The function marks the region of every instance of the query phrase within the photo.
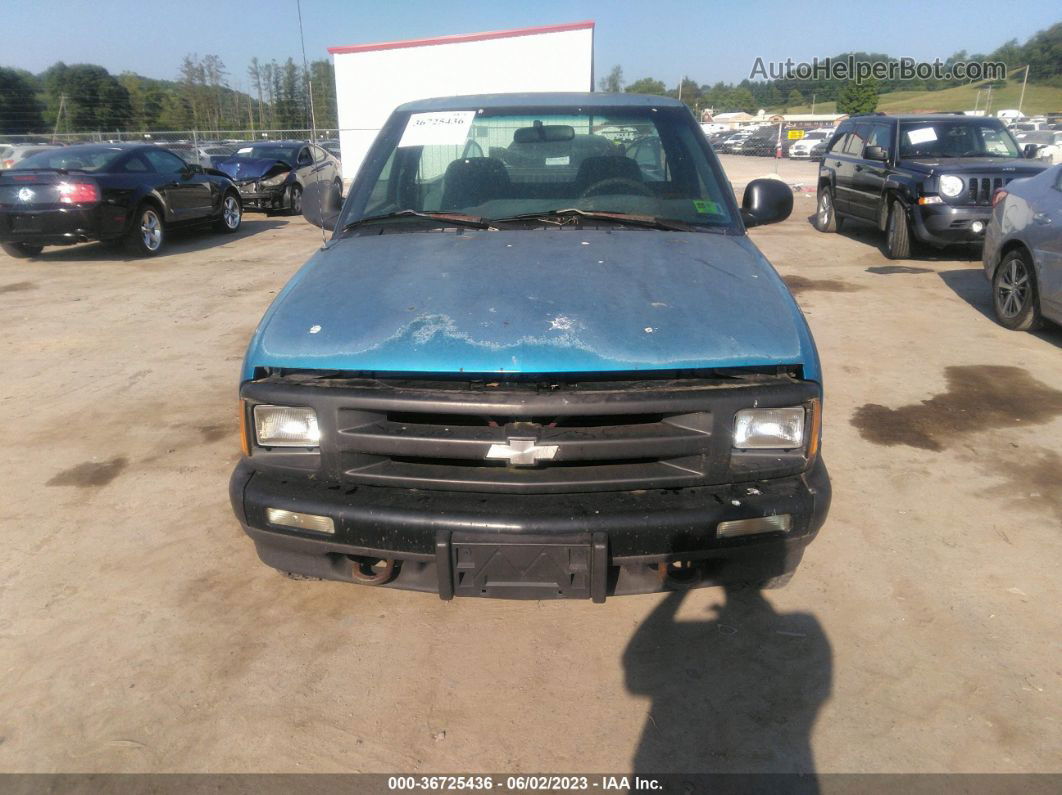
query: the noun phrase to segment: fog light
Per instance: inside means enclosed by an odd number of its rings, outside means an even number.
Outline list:
[[[771,532],[789,532],[792,524],[790,514],[778,514],[769,516],[746,519],[726,521],[719,523],[717,527],[717,537],[736,537]]]
[[[335,530],[333,518],[326,516],[294,512],[286,510],[273,508],[266,508],[266,516],[269,523],[292,528],[330,534],[334,534]]]
[[[971,229],[974,234],[980,234],[984,229],[984,223],[980,221],[974,221],[971,225]]]

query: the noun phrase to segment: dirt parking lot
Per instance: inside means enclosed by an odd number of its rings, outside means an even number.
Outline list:
[[[1059,576],[1062,517],[1062,330],[1014,334],[990,318],[989,291],[974,253],[890,263],[869,228],[823,236],[809,225],[815,199],[799,195],[789,221],[752,231],[755,241],[790,283],[812,326],[823,361],[827,392],[823,450],[835,487],[831,515],[789,587],[760,595],[707,589],[682,594],[615,598],[604,604],[441,600],[429,595],[283,578],[260,563],[229,509],[226,480],[237,459],[236,381],[245,343],[275,293],[320,243],[320,232],[302,220],[248,215],[240,235],[185,234],[156,260],[126,260],[100,245],[48,250],[35,262],[0,257],[0,336],[6,373],[0,392],[3,461],[0,566],[0,770],[5,771],[746,771],[1060,771]],[[737,185],[775,169],[771,161],[731,157],[725,164]],[[784,163],[779,173],[789,181],[813,180],[814,165]]]

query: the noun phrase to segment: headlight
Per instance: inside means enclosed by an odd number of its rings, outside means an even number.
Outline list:
[[[939,191],[942,195],[950,198],[954,198],[958,196],[962,193],[964,187],[964,183],[962,179],[956,176],[950,175],[943,175],[939,181]]]
[[[756,409],[747,409],[738,411],[735,416],[734,447],[740,449],[791,449],[801,447],[805,440],[805,407],[790,407],[788,408]]]
[[[287,179],[290,173],[291,172],[283,172],[270,178],[261,180],[260,185],[266,187],[274,187],[282,185]]]
[[[320,433],[315,412],[312,408],[265,405],[256,405],[253,409],[256,440],[260,446],[271,447],[315,447],[319,445]]]

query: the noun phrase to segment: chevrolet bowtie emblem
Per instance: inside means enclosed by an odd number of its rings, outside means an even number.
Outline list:
[[[509,437],[506,444],[492,444],[486,455],[486,459],[500,459],[507,460],[510,465],[529,466],[534,465],[540,461],[553,459],[558,449],[558,445],[538,445],[536,438],[522,437]]]

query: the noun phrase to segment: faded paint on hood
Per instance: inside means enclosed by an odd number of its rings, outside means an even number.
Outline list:
[[[450,229],[339,238],[315,254],[277,297],[263,319],[248,349],[243,376],[247,380],[258,366],[328,370],[454,373],[541,372],[587,372],[801,364],[807,379],[820,380],[818,358],[803,316],[779,276],[747,237],[648,230],[549,230],[487,231]]]

